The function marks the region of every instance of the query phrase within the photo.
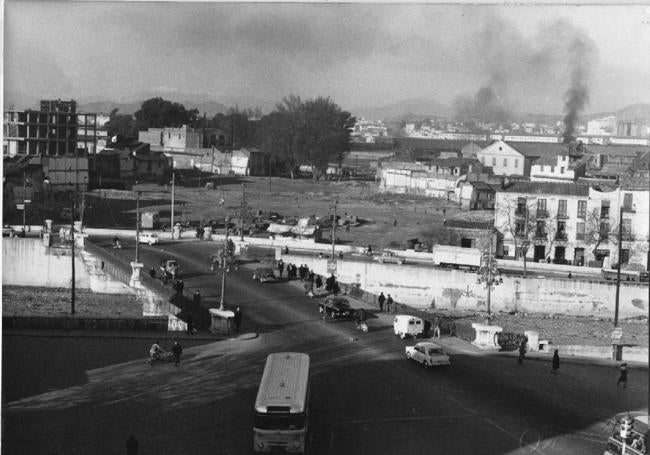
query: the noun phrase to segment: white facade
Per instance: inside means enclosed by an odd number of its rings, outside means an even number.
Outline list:
[[[564,181],[566,182],[575,181],[577,177],[575,169],[571,167],[568,155],[557,155],[555,164],[536,163],[532,165],[530,175],[531,181],[546,181],[553,182]]]
[[[524,223],[524,212],[515,213],[518,204],[525,203],[528,208],[528,238],[531,242],[526,255],[528,260],[553,260],[560,258],[574,265],[587,265],[592,261],[601,261],[601,267],[607,268],[618,262],[618,246],[613,235],[598,244],[590,239],[589,232],[604,225],[609,226],[609,232],[618,232],[620,210],[623,206],[623,235],[622,250],[624,263],[637,264],[648,270],[648,249],[650,205],[650,193],[647,189],[637,190],[616,189],[609,191],[602,191],[590,186],[587,191],[581,190],[576,191],[578,185],[566,185],[573,188],[562,194],[544,193],[540,191],[546,183],[539,183],[536,191],[497,191],[495,203],[495,228],[503,234],[503,246],[509,256],[515,256],[515,241],[511,231],[515,229],[513,223]],[[541,232],[546,235],[538,235],[530,229],[538,229],[538,223],[544,223]],[[521,246],[523,236],[517,240],[517,246]]]
[[[496,141],[477,153],[477,157],[484,167],[491,167],[495,175],[518,175],[522,176],[526,175],[526,160],[525,156],[504,142],[502,141]]]

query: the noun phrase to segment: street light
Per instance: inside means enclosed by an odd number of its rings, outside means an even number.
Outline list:
[[[225,236],[221,259],[222,275],[221,293],[220,300],[220,305],[219,310],[224,310],[224,299],[226,283],[226,275],[229,270],[229,267],[232,259],[232,255],[230,251],[229,245],[228,230],[228,226],[230,218],[226,216],[225,219]]]
[[[500,276],[496,259],[492,251],[492,241],[490,238],[489,250],[482,253],[481,260],[481,264],[478,271],[477,283],[479,284],[484,283],[487,290],[487,321],[489,325],[491,317],[491,295],[492,285],[496,286],[503,283],[503,280]]]

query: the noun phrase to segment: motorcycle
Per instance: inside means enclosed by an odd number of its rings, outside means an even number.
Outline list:
[[[170,351],[165,351],[161,352],[156,355],[151,356],[147,359],[147,363],[151,366],[152,366],[157,363],[169,363],[174,362],[174,357],[172,352]]]

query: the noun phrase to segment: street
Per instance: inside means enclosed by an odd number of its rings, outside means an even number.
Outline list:
[[[252,408],[267,353],[282,351],[307,352],[312,358],[311,454],[525,454],[601,454],[611,427],[606,421],[619,412],[648,409],[647,370],[632,370],[627,389],[616,388],[617,371],[611,367],[564,362],[558,375],[551,375],[549,362],[527,361],[520,367],[514,358],[482,355],[443,338],[451,357],[451,368],[427,369],[405,359],[404,346],[414,342],[393,336],[389,315],[368,314],[369,333],[358,332],[351,321],[322,321],[315,300],[306,297],[294,284],[252,282],[250,269],[242,268],[228,276],[225,301],[228,308],[240,306],[244,314],[241,332],[258,332],[257,338],[199,342],[182,340],[185,346],[181,367],[165,364],[149,367],[144,361],[150,340],[136,337],[114,340],[94,337],[54,338],[7,335],[3,336],[3,387],[4,411],[3,454],[125,454],[124,443],[131,433],[140,441],[140,454],[235,454],[252,453]],[[140,247],[140,257],[147,270],[169,254],[178,260],[187,295],[200,288],[205,305],[218,306],[221,281],[208,267],[208,258],[218,244],[198,241]],[[132,260],[134,245],[127,242],[119,254]]]

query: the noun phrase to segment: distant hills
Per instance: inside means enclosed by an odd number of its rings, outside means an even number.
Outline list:
[[[409,99],[392,103],[379,107],[359,107],[349,110],[355,117],[376,120],[382,120],[387,122],[396,121],[413,121],[416,119],[426,117],[451,117],[453,113],[452,109],[448,106],[433,100],[427,99]]]

